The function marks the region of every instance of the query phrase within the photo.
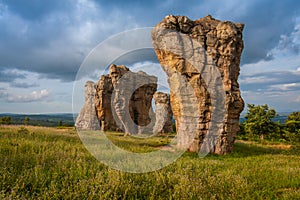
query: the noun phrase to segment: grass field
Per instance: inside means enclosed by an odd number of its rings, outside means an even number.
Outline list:
[[[110,169],[90,155],[81,142],[75,130],[37,127],[0,126],[0,199],[300,199],[300,146],[276,143],[260,144],[240,141],[236,142],[234,154],[222,156],[209,155],[202,159],[198,158],[197,154],[191,153],[186,153],[174,163],[158,171],[142,174],[129,174]],[[113,133],[108,133],[109,137],[118,145],[136,152],[150,151],[167,142],[167,138],[152,138],[142,142],[132,138]]]

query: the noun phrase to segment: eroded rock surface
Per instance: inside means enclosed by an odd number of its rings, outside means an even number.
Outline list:
[[[113,86],[111,77],[108,75],[102,75],[99,80],[97,84],[97,89],[96,87],[97,92],[96,99],[95,99],[98,121],[99,119],[101,130],[104,131],[109,131],[107,130],[114,131],[119,131],[121,130],[117,125],[114,119],[111,109],[111,99],[113,90]]]
[[[154,115],[151,104],[153,96],[157,89],[157,78],[149,75],[143,72],[131,72],[125,65],[111,65],[109,75],[102,75],[99,81],[97,88],[96,106],[98,118],[101,123],[101,130],[110,130],[117,131],[122,130],[129,134],[146,133],[152,133],[155,119],[151,119]]]
[[[156,117],[156,121],[155,126],[153,132],[156,133],[172,133],[173,131],[172,119],[173,115],[170,102],[170,97],[168,94],[161,92],[156,92],[153,97],[155,102],[156,112],[155,110]]]
[[[76,120],[75,125],[76,129],[79,130],[99,130],[100,128],[99,122],[97,117],[95,103],[96,90],[96,86],[94,82],[90,81],[87,81],[85,85],[85,101],[84,105],[79,114]]]
[[[171,90],[170,93],[170,100],[176,123],[179,148],[197,152],[202,148],[202,150],[218,154],[224,154],[232,151],[236,133],[239,131],[239,116],[244,107],[244,103],[241,97],[238,82],[240,59],[243,48],[242,32],[244,25],[239,23],[225,22],[217,20],[209,16],[193,21],[184,16],[175,16],[169,15],[156,25],[152,32],[152,38],[155,51],[164,71],[166,72]],[[224,119],[220,122],[220,116],[212,115],[215,113],[222,113],[220,105],[223,101]],[[218,128],[210,133],[211,137],[206,137],[213,124]]]

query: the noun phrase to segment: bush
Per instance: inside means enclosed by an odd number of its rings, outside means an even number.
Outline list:
[[[30,134],[30,132],[27,128],[23,127],[21,127],[18,129],[18,133],[21,134]]]
[[[5,117],[0,118],[0,124],[7,124],[7,125],[11,124],[11,117],[7,116],[3,116]]]
[[[297,133],[299,131],[300,127],[300,112],[295,112],[291,113],[288,117],[286,121],[286,127],[287,131],[288,131],[292,133]]]

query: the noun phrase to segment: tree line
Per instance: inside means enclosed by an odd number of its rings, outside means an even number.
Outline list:
[[[13,118],[10,116],[4,116],[0,117],[0,124],[11,125],[9,124],[22,125],[30,125],[45,126],[56,127],[54,126],[61,127],[71,127],[74,125],[69,122],[71,120],[67,120],[65,123],[63,120],[55,119],[49,120],[41,119],[41,120],[34,118],[33,119],[28,116],[26,116],[22,118],[19,117]]]
[[[248,104],[247,107],[248,108],[245,117],[246,120],[240,124],[240,130],[239,135],[244,136],[244,138],[258,138],[261,140],[267,139],[272,140],[278,140],[292,142],[300,142],[300,112],[294,112],[289,115],[283,124],[279,122],[275,122],[273,119],[278,115],[276,111],[267,105],[260,105]]]

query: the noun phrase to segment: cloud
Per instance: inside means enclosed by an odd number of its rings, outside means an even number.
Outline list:
[[[10,11],[14,13],[16,13],[21,17],[27,20],[37,20],[47,16],[50,13],[54,11],[64,10],[67,7],[72,5],[70,1],[66,0],[62,1],[58,0],[52,0],[50,4],[40,0],[17,1],[15,0],[1,0],[0,3],[2,3],[7,6]]]
[[[124,14],[108,12],[91,1],[83,0],[77,0],[70,3],[62,8],[57,8],[60,6],[51,6],[52,2],[45,2],[37,7],[53,7],[49,9],[40,8],[46,12],[35,14],[35,20],[33,16],[27,16],[25,9],[20,6],[12,6],[13,2],[8,4],[4,10],[4,14],[0,18],[0,52],[0,69],[6,69],[8,65],[18,69],[39,73],[44,77],[66,81],[73,81],[77,71],[81,63],[90,50],[100,42],[113,33],[120,31],[127,27],[132,29],[136,24]],[[40,14],[44,17],[39,18]]]
[[[16,94],[11,94],[7,97],[7,101],[11,103],[24,103],[33,102],[44,101],[50,94],[48,90],[44,89],[40,91],[33,91],[32,93],[28,94],[20,94],[22,95]]]
[[[17,79],[25,79],[26,77],[27,76],[23,73],[15,69],[3,69],[1,70],[0,68],[0,82],[6,83],[7,82],[12,82],[16,80]]]
[[[43,1],[29,0],[25,2],[10,0],[0,0],[0,53],[0,69],[11,67],[39,73],[44,77],[66,81],[73,81],[77,71],[82,61],[92,48],[105,39],[113,34],[136,27],[155,26],[166,14],[186,15],[194,19],[210,14],[223,20],[229,20],[246,23],[244,34],[245,48],[242,63],[251,63],[270,58],[269,52],[277,45],[282,35],[286,35],[290,39],[281,41],[287,43],[295,36],[291,33],[295,27],[294,18],[299,16],[300,2],[289,0],[283,1],[263,0],[245,1],[241,3],[235,0],[229,0],[224,3],[213,1],[205,1],[191,0],[188,4],[183,1],[168,1],[164,2],[156,0],[152,1],[116,0],[109,1],[99,0],[87,0]]]
[[[0,71],[0,83],[8,83],[9,85],[9,86],[17,88],[26,88],[37,87],[40,85],[36,83],[32,83],[31,79],[36,75],[36,74],[16,69],[2,69],[4,70]],[[25,82],[26,81],[28,82]]]
[[[0,0],[0,88],[5,86],[6,90],[0,90],[1,100],[6,102],[10,96],[11,102],[18,101],[17,94],[21,94],[19,102],[35,101],[39,95],[41,101],[46,100],[50,95],[41,94],[42,88],[48,88],[57,104],[70,101],[72,83],[81,64],[90,51],[97,45],[113,35],[134,28],[153,27],[168,14],[185,15],[194,20],[209,14],[218,19],[246,23],[243,35],[245,46],[242,58],[241,76],[240,77],[242,90],[246,91],[246,98],[255,102],[270,102],[285,101],[284,96],[291,96],[296,99],[295,94],[299,93],[298,87],[299,81],[299,76],[296,71],[300,72],[299,40],[300,14],[300,2],[293,0],[278,1],[268,0],[253,0],[249,1],[225,0],[227,2],[191,0],[187,2],[178,0],[164,1],[155,0],[149,1],[123,0],[55,0],[51,1],[31,0],[24,1],[10,0]],[[111,59],[112,54],[116,52],[123,52],[116,46],[112,46],[103,50],[104,60],[97,65],[101,74],[107,66],[102,66],[101,63],[114,62],[134,67],[145,61],[158,65],[156,56],[151,49],[130,52]],[[53,111],[56,106],[41,106],[51,102],[27,103],[28,108],[21,108],[29,112],[36,107],[41,107],[45,110]],[[13,103],[1,102],[3,110],[15,109],[20,111]],[[126,42],[127,46],[133,45],[139,40],[135,39]],[[68,94],[63,101],[58,93]],[[99,73],[96,73],[94,79],[99,78]],[[37,91],[32,93],[32,86]],[[299,106],[294,103],[288,106]],[[279,107],[284,105],[278,102]],[[117,42],[125,42],[121,40]]]
[[[40,85],[36,83],[17,82],[11,82],[10,85],[11,87],[20,88],[28,88],[37,87]]]
[[[6,98],[8,96],[8,92],[7,92],[6,88],[0,88],[0,99]]]
[[[240,80],[241,88],[244,90],[260,91],[264,91],[269,90],[267,91],[280,90],[288,89],[291,90],[300,90],[298,87],[300,83],[300,75],[299,71],[269,71],[271,72],[266,72],[253,74],[249,75],[242,75],[240,76]]]
[[[297,23],[294,30],[291,34],[287,35],[281,35],[280,38],[279,44],[273,49],[269,52],[269,56],[272,57],[283,57],[289,55],[298,55],[300,52],[300,22],[298,25]]]
[[[300,81],[297,83],[282,84],[272,85],[270,86],[270,90],[277,91],[300,91]]]
[[[299,110],[299,101],[296,100],[299,98],[299,91],[298,93],[294,91],[242,91],[241,93],[244,100],[245,100],[245,104],[254,104],[258,105],[267,104],[271,107],[275,109],[279,112],[290,112]]]

